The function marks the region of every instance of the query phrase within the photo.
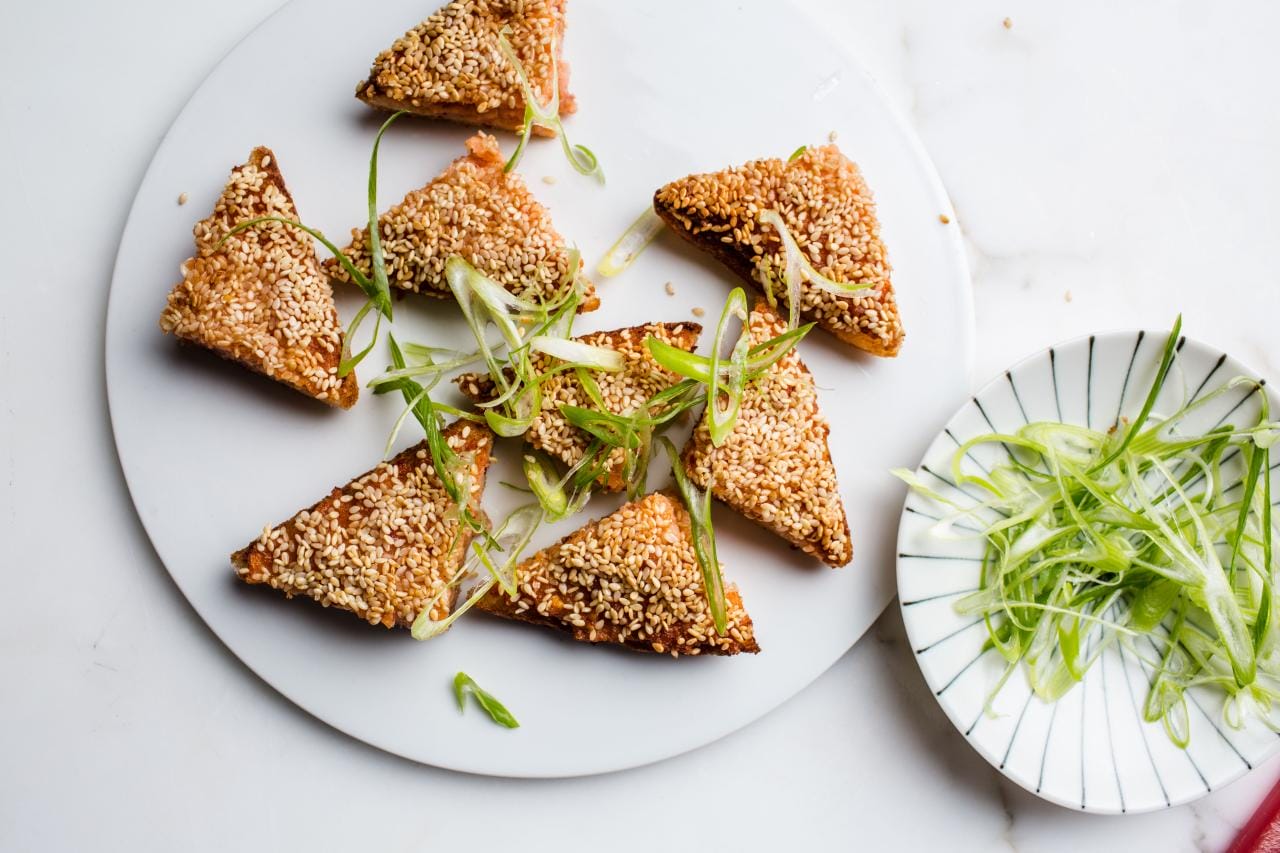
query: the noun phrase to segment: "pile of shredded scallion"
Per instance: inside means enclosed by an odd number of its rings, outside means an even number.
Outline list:
[[[1008,664],[987,700],[987,707],[1021,663],[1035,694],[1051,703],[1065,694],[1114,642],[1145,663],[1154,674],[1143,711],[1146,721],[1161,721],[1172,741],[1185,747],[1190,735],[1185,691],[1198,685],[1225,692],[1224,721],[1239,728],[1251,714],[1280,731],[1280,627],[1278,623],[1270,449],[1280,436],[1280,424],[1271,420],[1265,392],[1260,381],[1239,377],[1191,399],[1167,416],[1153,409],[1176,358],[1181,317],[1168,338],[1155,379],[1138,416],[1105,432],[1063,423],[1034,422],[1011,434],[983,434],[959,446],[951,462],[951,475],[958,488],[983,498],[977,503],[949,499],[906,470],[893,472],[919,493],[948,509],[933,534],[949,539],[978,539],[985,544],[978,590],[957,601],[956,611],[984,619],[988,643]],[[1229,393],[1258,396],[1260,414],[1246,423],[1220,423],[1204,431],[1188,429],[1188,420],[1212,401]],[[978,445],[1001,445],[1006,462],[976,473],[964,460]]]

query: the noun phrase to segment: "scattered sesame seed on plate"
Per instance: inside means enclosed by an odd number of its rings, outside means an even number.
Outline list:
[[[1011,18],[1005,17],[1002,22],[1003,27],[1006,29],[1011,29],[1013,25]]]
[[[692,309],[693,316],[701,318],[705,316],[706,311],[702,306],[697,306]]]
[[[398,38],[374,60],[368,78],[357,85],[356,96],[372,106],[391,110],[404,109],[417,114],[515,130],[523,125],[525,98],[515,69],[498,49],[498,33],[508,28],[508,39],[540,100],[546,103],[558,79],[560,116],[575,112],[575,99],[569,91],[568,64],[555,61],[563,43],[566,0],[523,0],[519,2],[487,0],[452,0]],[[554,135],[551,131],[536,127],[535,134]]]
[[[178,195],[177,202],[180,205],[185,205],[189,199],[188,193],[183,192]]]
[[[949,224],[951,221],[949,216],[945,214],[939,214],[938,219],[940,223],[945,224]]]
[[[673,282],[667,281],[664,285],[664,290],[668,296],[674,296],[676,292]]]

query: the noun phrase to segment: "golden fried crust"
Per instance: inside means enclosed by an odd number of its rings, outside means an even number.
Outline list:
[[[343,338],[330,284],[321,271],[310,236],[283,223],[264,223],[231,236],[225,236],[237,225],[257,217],[274,216],[297,222],[298,213],[271,149],[258,146],[246,163],[235,168],[212,214],[194,227],[196,255],[182,264],[183,280],[173,288],[159,322],[162,330],[190,343],[196,344],[328,404],[349,409],[359,396],[355,373],[338,377]]]
[[[444,271],[449,256],[460,256],[493,281],[519,297],[551,302],[563,293],[573,255],[551,221],[550,213],[537,201],[517,173],[503,171],[504,160],[495,138],[480,132],[466,141],[468,153],[457,159],[426,186],[413,191],[379,218],[387,275],[392,286],[438,298],[453,298]],[[371,275],[367,228],[352,230],[352,241],[343,254],[364,274]],[[350,277],[337,259],[331,258],[323,265],[327,273],[338,281],[350,282]],[[587,281],[580,311],[592,311],[600,304],[592,284]]]
[[[891,268],[881,238],[872,195],[856,165],[833,145],[810,147],[793,161],[762,159],[716,173],[692,175],[665,185],[654,194],[654,209],[672,229],[722,262],[738,276],[759,289],[761,276],[780,283],[785,265],[785,252],[777,232],[757,219],[764,210],[777,210],[811,263],[822,274],[838,282],[869,285],[867,290],[851,294],[835,294],[805,285],[802,289],[802,312],[806,320],[812,320],[844,342],[877,356],[892,357],[900,351],[904,333],[890,277]],[[778,287],[781,303],[786,304],[785,288]]]
[[[305,595],[326,607],[333,606],[353,612],[370,624],[408,627],[460,568],[472,535],[460,520],[433,466],[425,440],[330,493],[325,498],[276,527],[265,529],[261,537],[230,557],[237,574],[246,584],[268,584],[288,596]],[[460,419],[442,432],[451,449],[471,462],[471,507],[478,507],[492,453],[493,435],[487,428]],[[456,587],[433,608],[433,618],[442,619],[453,609]]]
[[[829,427],[819,408],[817,390],[812,376],[794,348],[744,393],[736,426],[719,448],[712,445],[705,413],[682,453],[683,463],[691,480],[740,513],[800,549],[835,567],[847,565],[853,557],[850,533],[828,445]],[[786,331],[786,323],[761,301],[750,315],[752,343],[756,345]]]
[[[562,57],[565,22],[565,0],[454,0],[404,34],[374,60],[368,78],[357,86],[356,96],[372,106],[389,110],[403,110],[424,116],[516,131],[523,125],[525,98],[515,70],[498,46],[498,32],[509,26],[508,38],[541,103],[548,103],[553,91],[553,57],[558,79],[560,116],[574,113],[577,104],[569,89],[569,70]],[[555,133],[539,126],[533,132],[550,137]]]
[[[518,588],[514,599],[496,587],[475,605],[495,615],[568,631],[576,641],[619,644],[636,650],[677,655],[758,653],[752,622],[735,587],[726,587],[727,632],[722,636],[716,632],[693,547],[688,514],[679,500],[664,492],[656,492],[584,527],[525,561],[517,568]]]
[[[625,368],[618,372],[592,371],[592,376],[609,411],[615,414],[629,414],[637,409],[652,396],[676,384],[681,378],[654,361],[645,343],[649,335],[690,352],[696,347],[702,326],[696,323],[653,323],[628,328],[592,333],[575,339],[582,342],[615,350],[624,356]],[[566,405],[595,409],[595,404],[588,396],[574,373],[566,372],[545,380],[541,410],[525,434],[527,444],[552,456],[570,468],[583,458],[591,442],[590,437],[569,423],[559,410]],[[474,402],[483,403],[495,397],[493,382],[487,374],[471,373],[456,378],[461,392]],[[611,455],[608,467],[597,481],[604,492],[619,492],[626,488],[624,477],[625,455],[619,448]],[[558,362],[546,356],[536,354],[532,359],[534,370],[539,373]]]

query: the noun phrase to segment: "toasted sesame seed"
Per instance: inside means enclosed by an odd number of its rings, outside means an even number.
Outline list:
[[[852,294],[838,294],[802,285],[802,313],[845,342],[877,355],[892,356],[900,350],[904,333],[890,278],[891,269],[880,232],[872,195],[856,165],[833,145],[810,146],[791,162],[772,157],[714,173],[691,175],[666,185],[655,194],[654,208],[670,226],[697,245],[714,253],[737,274],[758,288],[761,281],[781,282],[786,253],[775,230],[758,222],[764,210],[777,210],[808,259],[820,273],[837,281],[868,286]],[[783,287],[777,295],[785,305],[787,294]]]
[[[616,643],[661,654],[733,654],[759,651],[752,624],[735,586],[727,586],[725,592],[728,629],[724,636],[716,633],[691,538],[689,516],[681,503],[662,491],[627,504],[609,516],[589,524],[521,564],[517,569],[518,585],[515,599],[495,588],[476,607],[500,615],[565,629],[578,641]]]
[[[211,215],[193,228],[197,255],[182,263],[182,280],[171,292],[160,320],[161,329],[186,341],[201,345],[331,405],[350,407],[359,395],[355,375],[337,376],[343,337],[329,282],[321,271],[310,236],[280,223],[269,221],[226,238],[232,227],[255,217],[274,216],[297,221],[298,213],[279,170],[266,147],[255,148],[248,162],[235,168]]]
[[[848,524],[828,446],[829,426],[820,409],[815,381],[795,350],[790,351],[744,393],[736,426],[719,448],[712,445],[705,415],[694,431],[682,455],[690,479],[745,516],[767,527],[790,543],[836,567],[847,564],[853,556]],[[758,344],[786,331],[786,323],[762,302],[756,305],[750,316],[752,343]]]
[[[1011,18],[1005,17],[1002,22],[1003,27],[1007,30],[1012,28],[1013,24]]]
[[[265,583],[289,596],[303,594],[322,604],[348,610],[373,624],[409,626],[460,568],[471,536],[460,524],[456,509],[424,453],[425,440],[334,491],[320,502],[277,527],[266,530],[258,540],[231,557],[238,576],[249,584]],[[471,462],[470,491],[473,508],[479,503],[492,446],[492,433],[457,421],[443,432],[448,445]],[[432,618],[444,618],[452,610],[453,596],[445,595],[433,609]]]
[[[184,192],[181,192],[178,197],[177,200],[178,205],[185,205],[189,198],[188,193]]]
[[[950,217],[945,214],[939,214],[938,218],[939,222],[945,225],[951,223]]]
[[[1064,292],[1064,301],[1068,303],[1073,302],[1073,296],[1072,291],[1069,289]]]
[[[504,160],[495,137],[481,132],[467,140],[468,155],[459,158],[426,186],[413,191],[379,218],[387,274],[392,286],[438,298],[452,298],[443,270],[449,257],[459,255],[488,277],[519,297],[551,299],[559,295],[569,272],[570,253],[564,240],[552,225],[550,214],[530,193],[519,174],[503,172]],[[366,229],[352,229],[352,242],[343,252],[356,268],[368,275],[372,270]],[[324,262],[325,271],[336,280],[350,283],[350,277],[335,257]],[[591,310],[599,305],[592,286],[588,285],[581,310]]]
[[[696,306],[692,308],[692,312],[693,316],[700,318],[705,316],[706,312],[705,308],[700,306]]]
[[[552,175],[546,175],[542,177],[542,183],[549,185],[553,185],[557,183],[556,177]]]
[[[836,130],[831,130],[828,135],[828,142],[833,144],[837,142],[839,134]]]
[[[668,296],[674,296],[676,292],[673,282],[667,281],[664,286],[664,290]]]

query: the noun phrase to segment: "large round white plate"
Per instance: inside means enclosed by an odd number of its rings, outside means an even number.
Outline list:
[[[374,55],[431,10],[432,0],[389,0],[354,13],[348,0],[297,0],[240,43],[197,91],[160,146],[138,193],[119,251],[108,315],[107,378],[116,442],[137,510],[163,562],[200,615],[247,665],[299,705],[347,734],[407,757],[451,769],[518,776],[559,776],[603,772],[650,762],[703,745],[756,719],[812,681],[853,644],[893,596],[894,485],[885,471],[918,458],[934,424],[967,389],[973,321],[966,272],[956,228],[938,222],[951,208],[921,147],[854,62],[813,23],[784,4],[573,2],[566,42],[581,112],[568,122],[571,138],[595,149],[609,177],[606,188],[570,172],[555,142],[536,141],[520,166],[534,192],[550,207],[559,230],[594,264],[666,180],[763,156],[786,156],[801,143],[825,142],[833,130],[876,191],[908,335],[901,358],[885,361],[850,353],[818,333],[803,346],[834,429],[832,446],[855,539],[854,565],[834,572],[794,552],[721,507],[716,514],[722,561],[753,616],[764,652],[756,657],[675,660],[580,645],[549,632],[474,616],[430,644],[234,581],[226,555],[278,521],[376,463],[399,402],[366,394],[352,412],[334,412],[200,351],[184,351],[157,330],[158,315],[183,259],[191,252],[190,226],[210,209],[231,167],[259,143],[274,147],[303,219],[337,238],[363,218],[368,150],[380,116],[351,97]],[[603,308],[581,319],[579,331],[689,318],[698,305],[713,319],[733,282],[719,267],[666,234],[622,277],[598,282]],[[384,208],[459,156],[468,128],[404,119],[384,140],[379,204]],[[397,309],[397,334],[406,339],[464,344],[466,331],[452,304],[408,298]],[[508,703],[524,725],[503,731],[475,712],[459,717],[447,689],[457,670],[465,670]],[[522,497],[497,484],[514,478],[515,447],[507,444],[490,476],[485,505],[494,518]],[[360,298],[343,288],[338,309],[348,319]],[[544,529],[535,544],[545,544],[568,530]],[[601,500],[587,514],[601,516],[617,503]]]
[[[1150,639],[1108,646],[1080,683],[1053,705],[1034,698],[1023,670],[1011,678],[994,703],[995,717],[983,714],[984,701],[1003,671],[1003,658],[984,649],[985,625],[954,611],[955,600],[978,587],[982,542],[939,539],[929,532],[945,509],[913,493],[906,500],[899,533],[898,581],[900,602],[909,639],[925,678],[952,722],[987,761],[1027,790],[1066,807],[1110,814],[1148,811],[1189,802],[1238,778],[1280,748],[1280,737],[1256,720],[1239,730],[1222,720],[1223,693],[1200,687],[1187,691],[1190,744],[1184,751],[1173,744],[1160,723],[1146,723],[1140,714],[1159,652]],[[1102,429],[1139,413],[1156,372],[1167,332],[1114,332],[1075,340],[1029,357],[986,385],[955,414],[924,455],[917,473],[950,498],[968,506],[975,498],[954,488],[949,465],[958,445],[992,430],[1010,434],[1029,421],[1061,421]],[[1157,412],[1170,412],[1236,376],[1259,376],[1214,348],[1184,337],[1177,363],[1154,406]],[[1208,402],[1185,422],[1187,431],[1206,430],[1218,424],[1256,422],[1260,397],[1244,387]],[[963,464],[975,473],[1003,460],[998,444],[974,448]],[[1224,457],[1223,484],[1229,492],[1241,477],[1239,456]],[[1280,492],[1280,472],[1272,470],[1274,489]],[[1271,412],[1280,408],[1280,399],[1271,394]]]

